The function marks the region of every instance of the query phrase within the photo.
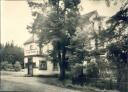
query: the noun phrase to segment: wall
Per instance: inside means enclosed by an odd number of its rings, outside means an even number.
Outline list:
[[[53,63],[50,61],[46,61],[47,63],[47,70],[39,70],[39,62],[43,60],[45,61],[45,59],[41,57],[33,57],[33,62],[37,63],[36,64],[36,68],[33,68],[33,74],[36,75],[49,75],[58,74],[60,72],[58,71],[53,71]],[[25,65],[28,61],[28,58],[26,56],[24,59]],[[24,72],[25,70],[25,74],[27,74],[27,68],[25,68]]]
[[[39,48],[37,44],[38,43],[29,43],[31,44],[26,44],[24,47],[24,56],[35,55],[39,55]]]

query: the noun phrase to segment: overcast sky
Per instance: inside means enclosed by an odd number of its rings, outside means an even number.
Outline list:
[[[32,22],[32,18],[30,9],[27,4],[27,2],[22,0],[18,1],[14,0],[15,1],[10,0],[12,1],[6,1],[2,0],[1,2],[2,6],[1,7],[2,11],[1,12],[2,18],[1,25],[2,29],[1,27],[2,34],[1,35],[2,43],[4,43],[14,41],[14,43],[18,45],[19,46],[23,46],[23,43],[31,36],[28,32],[26,28],[26,26],[30,24]],[[120,6],[120,4],[115,6],[109,7],[107,7],[104,1],[96,2],[94,2],[90,0],[82,0],[81,6],[82,4],[83,10],[82,9],[81,14],[84,14],[94,10],[97,10],[100,15],[108,16],[112,16],[114,14],[119,10]]]

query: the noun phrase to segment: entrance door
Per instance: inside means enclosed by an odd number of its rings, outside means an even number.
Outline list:
[[[33,76],[33,66],[32,57],[29,57],[28,60],[28,75]]]

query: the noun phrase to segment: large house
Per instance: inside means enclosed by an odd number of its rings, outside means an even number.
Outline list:
[[[97,35],[101,32],[107,28],[108,24],[106,24],[106,21],[110,18],[106,16],[103,16],[99,15],[97,11],[95,10],[93,11],[83,15],[81,15],[80,22],[83,26],[82,27],[82,31],[84,31],[88,34],[90,45],[90,50],[95,50],[96,48],[96,39],[95,41],[96,37],[94,39],[94,34],[96,36]],[[101,45],[103,46],[98,46],[99,49],[101,49],[105,47],[106,46],[105,42],[104,44]],[[99,44],[98,42],[97,44]]]
[[[48,44],[44,46],[40,49],[39,45],[38,44],[38,38],[34,35],[28,39],[24,44],[24,65],[26,73],[26,74],[39,75],[50,75],[55,74],[59,72],[58,69],[58,65],[54,63],[49,59],[48,55],[48,51],[52,49],[52,47],[51,43]]]
[[[105,16],[103,16],[99,15],[97,11],[96,10],[91,12],[90,12],[81,16],[80,22],[83,26],[82,25],[82,30],[86,32],[88,34],[89,40],[89,45],[88,52],[89,50],[91,55],[91,59],[90,61],[97,64],[100,69],[99,71],[101,76],[104,76],[104,72],[105,73],[110,71],[106,68],[108,67],[102,67],[102,64],[106,64],[104,66],[109,64],[109,63],[106,58],[107,53],[106,53],[105,49],[107,45],[110,42],[101,42],[101,40],[99,40],[98,36],[99,36],[98,34],[109,27],[109,24],[107,24],[107,20],[109,20],[109,17]]]

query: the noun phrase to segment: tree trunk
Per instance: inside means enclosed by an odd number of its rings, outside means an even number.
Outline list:
[[[102,75],[101,74],[100,71],[101,73],[100,68],[100,56],[98,50],[99,50],[98,45],[98,38],[96,34],[95,43],[95,48],[97,55],[95,55],[96,62],[98,66],[98,75]],[[98,53],[97,54],[97,52],[98,52]]]
[[[60,66],[60,78],[59,78],[60,80],[64,80],[65,78],[66,59],[65,60],[66,50],[65,47],[62,49],[62,54],[61,54],[61,52],[59,51],[58,55],[59,55],[59,59],[60,61],[59,61],[59,66]],[[62,56],[61,56],[62,55]]]
[[[65,78],[65,69],[63,65],[63,62],[59,62],[60,68],[60,75],[59,79],[62,80],[66,79]]]

